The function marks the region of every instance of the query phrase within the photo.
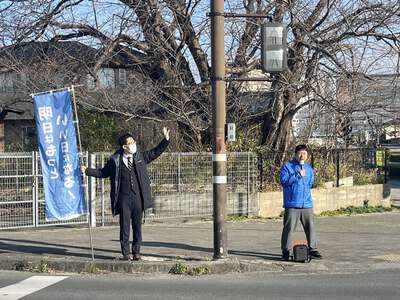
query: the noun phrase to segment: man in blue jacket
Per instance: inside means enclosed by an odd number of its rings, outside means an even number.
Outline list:
[[[282,260],[289,260],[293,232],[294,232],[299,221],[300,221],[304,229],[310,250],[310,256],[313,258],[322,259],[321,255],[316,249],[316,237],[313,216],[313,203],[311,195],[311,190],[314,180],[314,172],[312,166],[305,162],[308,157],[307,145],[298,145],[295,149],[295,158],[285,163],[282,168],[280,174],[280,182],[283,187],[284,209],[283,228],[281,240]]]

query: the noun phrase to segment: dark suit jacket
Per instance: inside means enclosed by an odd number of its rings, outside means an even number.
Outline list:
[[[158,146],[150,150],[141,152],[139,151],[134,155],[134,159],[138,176],[138,181],[141,191],[140,195],[141,197],[143,210],[153,206],[153,201],[151,196],[150,181],[147,170],[147,164],[154,160],[163,153],[169,144],[169,140],[163,139]],[[111,190],[110,194],[111,200],[111,208],[114,216],[119,214],[120,212],[117,204],[120,188],[121,169],[123,150],[119,149],[110,158],[102,169],[97,169],[87,168],[85,173],[89,176],[100,178],[110,178]]]

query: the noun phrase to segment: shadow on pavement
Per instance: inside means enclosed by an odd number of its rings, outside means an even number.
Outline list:
[[[34,255],[52,255],[68,257],[91,258],[90,248],[71,245],[65,245],[38,241],[11,239],[3,238],[0,242],[0,253],[22,253]],[[142,245],[146,247],[177,249],[186,250],[196,252],[201,252],[208,253],[211,257],[214,249],[210,248],[180,243],[158,242],[153,241],[151,242],[143,242]],[[267,260],[280,260],[280,254],[279,254],[232,250],[227,251],[230,255],[251,257],[255,257]],[[120,255],[119,251],[100,248],[94,248],[95,256],[96,259],[113,260]],[[182,254],[177,253],[176,255],[150,253],[146,251],[141,255],[151,257],[167,259],[173,259],[182,258]],[[98,255],[99,252],[111,253],[114,255]],[[86,251],[84,252],[70,251],[74,249]],[[187,258],[193,260],[201,260],[198,258]],[[113,240],[117,243],[120,241]]]
[[[3,238],[0,242],[0,253],[23,253],[35,255],[56,255],[68,257],[91,258],[90,248],[71,245],[66,246],[66,245],[44,242],[35,241],[27,240],[23,240],[11,239]],[[114,260],[115,258],[120,256],[120,252],[118,251],[100,248],[94,248],[95,258],[98,259],[108,259]],[[145,252],[142,255],[151,257],[169,259],[175,259],[179,256],[160,254],[149,253]],[[112,256],[100,255],[95,253],[101,252],[116,253]],[[87,251],[87,253],[83,252],[72,252],[68,249],[77,249]],[[161,244],[163,243],[150,242],[151,245]],[[171,246],[175,244],[172,243],[166,243]],[[193,251],[198,247],[194,247]],[[143,245],[147,245],[144,242]],[[35,245],[41,245],[39,246],[33,246]]]
[[[197,251],[206,252],[211,254],[213,253],[213,249],[211,248],[207,248],[198,246],[194,246],[182,243],[177,243],[155,242],[143,242],[144,247],[145,246],[152,247],[158,247],[178,249]],[[228,254],[233,255],[240,256],[255,257],[264,259],[269,260],[281,260],[281,254],[264,253],[256,252],[244,251],[232,250],[228,250]]]
[[[143,246],[159,248],[167,248],[178,249],[196,251],[202,252],[213,253],[213,249],[211,248],[202,247],[198,246],[193,246],[188,244],[180,243],[159,242],[158,242],[143,242],[142,244]]]
[[[256,252],[244,251],[228,250],[228,253],[234,255],[242,256],[255,257],[267,260],[280,261],[281,261],[281,254],[265,253]]]
[[[69,248],[76,248],[84,250],[87,250],[87,253],[74,252],[70,252],[65,246],[61,245],[40,242],[23,240],[23,241],[19,240],[3,239],[0,243],[0,253],[23,253],[35,255],[56,255],[61,256],[70,257],[91,258],[90,247],[79,247],[69,246]],[[112,256],[96,255],[96,258],[103,259],[114,259],[114,257]],[[31,244],[40,244],[44,246],[35,246]],[[24,245],[18,244],[13,244],[13,242],[18,243],[24,243]],[[11,243],[2,242],[6,240]],[[100,249],[94,249],[95,251]]]

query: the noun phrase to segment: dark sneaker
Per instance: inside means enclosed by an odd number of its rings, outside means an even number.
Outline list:
[[[314,250],[310,250],[310,257],[313,259],[322,259],[322,255],[318,252],[320,251]]]
[[[286,250],[283,250],[282,253],[282,260],[285,261],[289,261],[290,257],[290,252]]]

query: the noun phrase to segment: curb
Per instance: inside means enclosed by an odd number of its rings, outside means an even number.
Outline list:
[[[96,260],[93,262],[90,260],[82,261],[63,259],[57,259],[49,257],[25,257],[22,259],[18,259],[11,257],[0,259],[0,270],[26,271],[42,273],[56,272],[75,273],[98,274],[115,272],[115,273],[138,274],[158,274],[197,275],[240,273],[246,272],[269,271],[283,271],[285,268],[285,264],[274,262],[268,262],[252,261],[233,259],[227,259],[215,261],[197,261],[178,260],[159,262],[142,261],[136,262],[112,261]]]

